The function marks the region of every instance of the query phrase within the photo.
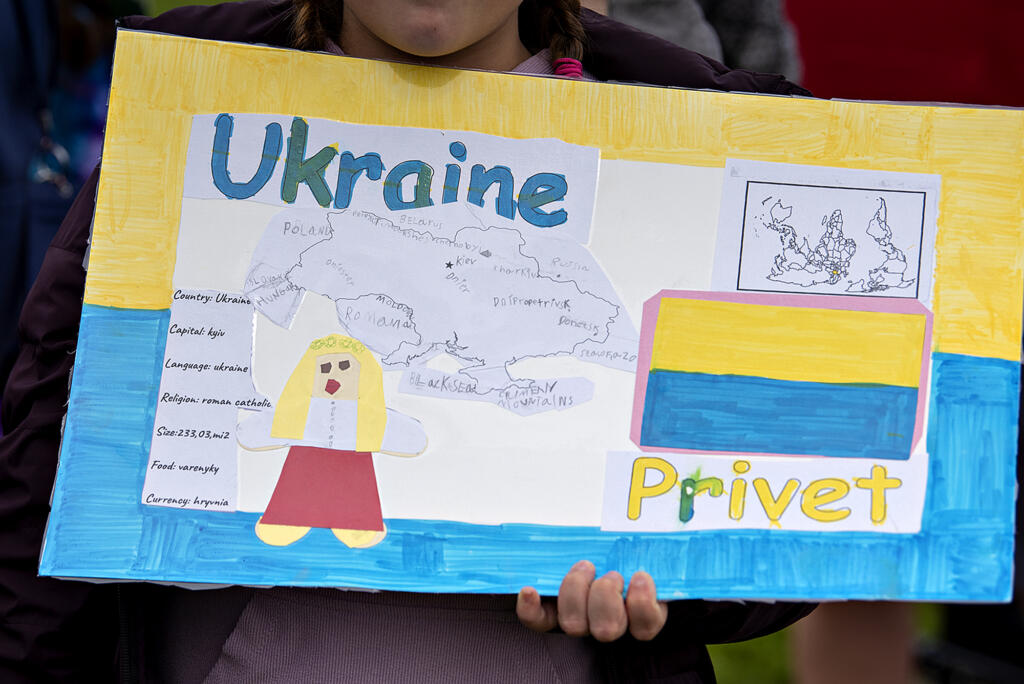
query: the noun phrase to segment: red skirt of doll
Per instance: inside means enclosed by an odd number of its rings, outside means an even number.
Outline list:
[[[289,450],[284,466],[269,503],[261,519],[261,523],[307,527],[379,531],[384,529],[374,468],[371,453],[343,451],[317,447],[292,446]]]

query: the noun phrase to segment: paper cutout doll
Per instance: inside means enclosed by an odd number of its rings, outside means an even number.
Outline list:
[[[329,528],[339,540],[351,548],[365,548],[379,543],[387,532],[382,518],[372,452],[401,456],[416,456],[424,451],[428,440],[418,420],[385,408],[381,367],[368,348],[357,340],[340,335],[331,335],[313,341],[289,378],[274,410],[261,412],[239,424],[238,441],[245,448],[253,451],[289,446],[287,458],[265,512],[256,525],[257,538],[270,545],[283,546],[301,539],[312,527]]]

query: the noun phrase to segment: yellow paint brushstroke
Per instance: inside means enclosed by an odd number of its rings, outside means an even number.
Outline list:
[[[661,301],[653,347],[651,369],[765,377],[780,380],[833,383],[863,383],[918,387],[926,321],[923,315],[818,309],[672,298],[666,298]]]
[[[517,138],[555,137],[577,144],[601,147],[603,159],[636,160],[721,168],[727,158],[937,174],[942,175],[934,307],[937,350],[1011,359],[1019,358],[1024,236],[1024,112],[1015,110],[920,107],[768,97],[594,83],[427,68],[153,34],[119,33],[86,299],[91,304],[146,309],[168,308],[191,116],[221,112],[290,114],[370,124],[470,130]]]

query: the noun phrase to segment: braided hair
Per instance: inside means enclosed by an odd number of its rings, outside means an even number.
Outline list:
[[[294,12],[292,22],[292,46],[297,49],[309,51],[324,50],[328,37],[336,38],[340,33],[342,10],[342,3],[336,0],[294,0],[293,5]]]
[[[543,44],[549,48],[553,60],[568,58],[580,61],[583,59],[586,36],[580,18],[580,0],[549,0],[532,2],[536,9],[539,21],[540,36]]]
[[[580,18],[580,0],[525,0],[520,8],[520,28],[524,44],[533,51],[546,47],[550,49],[552,60],[563,58],[582,60],[584,54],[586,37]],[[294,48],[304,50],[323,50],[328,38],[340,35],[342,15],[342,2],[338,0],[293,0],[294,11],[292,23],[292,44]],[[525,16],[533,20],[524,20]]]

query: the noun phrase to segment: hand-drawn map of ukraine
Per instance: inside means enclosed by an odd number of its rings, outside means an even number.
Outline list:
[[[272,219],[253,256],[244,289],[259,311],[281,327],[289,327],[305,291],[320,294],[334,300],[338,320],[348,333],[378,353],[385,368],[416,368],[403,376],[402,390],[439,397],[491,402],[522,414],[572,407],[592,398],[592,382],[580,377],[549,380],[514,378],[507,368],[521,359],[568,355],[622,370],[635,370],[637,334],[607,277],[585,247],[571,240],[531,238],[512,228],[472,226],[453,228],[400,224],[364,210],[314,213],[307,210],[285,210]],[[463,367],[454,376],[422,366],[426,360],[445,352]]]

